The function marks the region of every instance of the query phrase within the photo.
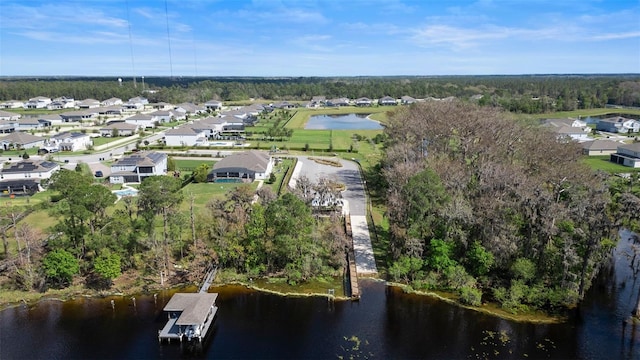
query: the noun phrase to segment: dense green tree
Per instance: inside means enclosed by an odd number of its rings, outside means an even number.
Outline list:
[[[117,278],[121,273],[121,259],[119,255],[106,250],[101,253],[98,257],[96,257],[93,263],[94,272],[110,285],[113,279]]]
[[[65,286],[69,284],[74,276],[79,273],[79,261],[70,253],[61,248],[48,253],[44,258],[42,263],[42,267],[47,280],[51,282],[55,286]]]
[[[210,169],[209,165],[205,163],[198,165],[198,167],[193,171],[194,181],[194,182],[199,183],[204,183],[207,181],[207,177],[209,173]]]

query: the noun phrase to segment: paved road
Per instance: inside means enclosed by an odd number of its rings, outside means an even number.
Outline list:
[[[373,275],[377,274],[377,269],[374,258],[370,235],[366,219],[366,199],[363,182],[358,165],[354,162],[335,158],[332,160],[339,160],[343,167],[336,167],[327,165],[319,164],[309,159],[305,156],[298,156],[298,162],[302,164],[299,175],[308,177],[312,182],[323,177],[335,180],[346,185],[346,189],[342,194],[343,198],[348,201],[348,206],[351,218],[355,257],[356,265],[356,269],[359,275]]]

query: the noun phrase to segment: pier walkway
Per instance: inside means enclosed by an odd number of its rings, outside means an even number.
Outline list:
[[[214,265],[212,265],[207,272],[206,277],[205,275],[204,281],[199,291],[199,293],[207,293],[214,279],[217,272],[217,267]]]

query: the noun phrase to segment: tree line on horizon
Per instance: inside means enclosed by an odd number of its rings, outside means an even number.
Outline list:
[[[492,106],[514,112],[533,114],[581,109],[600,108],[610,105],[640,107],[640,74],[622,75],[524,76],[453,76],[431,77],[341,77],[333,78],[311,77],[289,78],[179,78],[158,77],[145,78],[145,84],[128,79],[120,84],[117,78],[82,78],[6,79],[0,80],[0,100],[26,99],[38,96],[60,97],[65,96],[80,99],[92,98],[102,100],[112,97],[118,97],[124,100],[137,96],[143,95],[153,102],[179,103],[184,102],[202,103],[214,99],[225,101],[248,101],[252,99],[308,101],[314,96],[325,96],[329,98],[347,97],[353,99],[364,97],[375,99],[387,96],[398,98],[405,96],[417,98],[440,98],[453,97],[478,101],[480,105]]]

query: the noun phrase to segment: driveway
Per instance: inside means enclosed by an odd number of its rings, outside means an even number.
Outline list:
[[[356,270],[359,275],[373,275],[377,274],[377,269],[374,258],[370,235],[366,218],[366,196],[362,179],[358,165],[354,162],[336,158],[331,158],[340,162],[343,167],[336,167],[328,165],[319,164],[305,156],[298,156],[298,164],[302,164],[298,176],[305,176],[313,182],[322,177],[331,179],[346,185],[346,189],[342,194],[343,198],[348,202],[348,207],[351,218],[354,248],[356,266]]]

